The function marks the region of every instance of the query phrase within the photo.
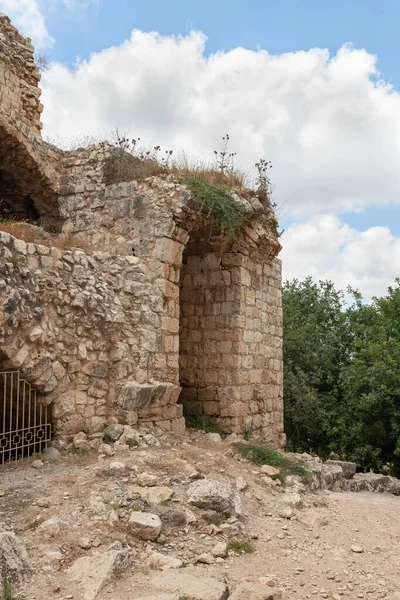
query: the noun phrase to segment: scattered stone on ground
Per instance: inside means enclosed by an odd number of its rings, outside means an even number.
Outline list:
[[[120,575],[126,571],[131,566],[131,558],[130,553],[123,551],[110,551],[97,555],[78,558],[72,566],[67,570],[68,577],[79,584],[83,590],[84,600],[95,600],[98,596],[100,592],[111,580],[113,576]]]
[[[355,470],[337,462],[324,463],[315,457],[301,456],[313,476],[306,486],[298,476],[273,479],[258,467],[237,454],[229,439],[220,441],[217,453],[201,432],[188,433],[180,439],[158,431],[156,436],[148,430],[130,431],[125,425],[118,440],[104,444],[111,452],[98,454],[96,446],[83,453],[71,454],[63,450],[57,461],[45,461],[40,469],[32,469],[32,459],[2,466],[0,506],[0,532],[12,538],[15,532],[30,556],[18,551],[28,562],[15,568],[8,557],[10,575],[19,572],[12,590],[22,598],[40,600],[33,590],[40,590],[40,597],[58,600],[129,600],[158,599],[177,600],[185,594],[199,599],[221,597],[245,600],[269,598],[286,600],[343,599],[388,600],[400,591],[400,497],[396,496],[399,481],[386,475],[351,473]],[[124,434],[131,435],[137,432],[138,445],[122,444]],[[91,433],[89,443],[102,438]]]

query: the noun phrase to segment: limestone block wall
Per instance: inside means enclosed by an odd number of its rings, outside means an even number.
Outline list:
[[[221,250],[217,248],[201,255],[191,254],[185,256],[181,274],[180,307],[181,314],[180,323],[180,377],[182,388],[182,401],[192,406],[207,415],[221,416],[224,402],[221,393],[229,384],[233,390],[236,375],[240,366],[240,358],[236,348],[241,335],[234,322],[240,311],[240,281],[231,282],[233,274],[229,265],[221,268]],[[234,399],[233,394],[230,399],[233,405]]]
[[[39,100],[41,92],[38,86],[40,75],[33,58],[34,49],[29,39],[23,37],[11,23],[9,18],[5,14],[0,14],[0,110],[3,116],[9,121],[23,121],[34,133],[40,133],[42,127],[40,116],[43,108]]]
[[[283,419],[282,371],[281,265],[277,258],[270,264],[261,264],[239,253],[227,252],[223,254],[214,251],[203,256],[188,256],[182,270],[180,337],[180,373],[182,389],[181,400],[202,413],[216,416],[226,430],[239,433],[247,431],[277,446],[284,445]]]

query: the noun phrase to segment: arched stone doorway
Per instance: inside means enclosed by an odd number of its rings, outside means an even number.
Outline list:
[[[61,231],[61,220],[59,212],[58,196],[55,190],[56,181],[53,188],[44,174],[44,166],[39,165],[34,158],[27,139],[26,145],[7,128],[0,123],[0,218],[4,221],[22,221],[39,225],[50,231]]]
[[[52,425],[51,408],[40,397],[35,387],[25,380],[19,371],[13,370],[5,355],[0,351],[0,466],[6,463],[40,453],[51,439],[52,435]]]
[[[284,444],[282,413],[282,372],[281,355],[282,327],[280,305],[281,282],[280,261],[271,259],[265,252],[251,252],[241,237],[233,242],[210,233],[210,226],[192,230],[184,251],[180,279],[179,367],[182,404],[202,414],[215,417],[225,431],[251,434],[279,447]]]

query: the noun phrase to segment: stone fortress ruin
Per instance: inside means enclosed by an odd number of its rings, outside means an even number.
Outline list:
[[[277,225],[272,208],[255,197],[233,195],[245,215],[245,226],[235,240],[211,232],[210,219],[198,199],[171,174],[106,185],[104,165],[113,148],[105,143],[74,151],[63,151],[42,141],[39,78],[30,41],[21,36],[5,15],[0,15],[0,373],[0,416],[0,435],[5,443],[12,444],[11,435],[26,429],[26,423],[36,418],[24,392],[12,414],[4,398],[21,395],[20,381],[38,396],[38,405],[45,407],[55,435],[70,435],[80,431],[99,431],[110,417],[129,425],[144,423],[177,433],[184,431],[183,402],[218,420],[227,432],[246,433],[283,448],[281,271]]]

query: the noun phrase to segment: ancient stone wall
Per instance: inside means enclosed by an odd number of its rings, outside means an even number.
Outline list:
[[[278,446],[284,445],[282,398],[282,331],[280,297],[280,262],[276,257],[280,249],[273,210],[254,197],[233,196],[245,216],[246,225],[234,241],[217,235],[200,202],[170,174],[106,186],[104,165],[114,151],[107,143],[65,153],[43,142],[38,134],[37,113],[24,113],[21,108],[8,117],[0,116],[0,199],[13,217],[32,222],[16,228],[14,220],[0,235],[0,344],[1,368],[19,369],[23,377],[38,389],[44,401],[51,404],[56,434],[71,434],[83,429],[91,431],[99,429],[110,416],[130,425],[140,421],[180,433],[184,427],[182,400],[219,419],[226,431],[249,432]],[[17,37],[8,20],[0,17],[0,36],[7,48]],[[7,73],[12,67],[11,53],[2,52],[0,64]],[[8,88],[17,99],[17,81]],[[26,74],[22,69],[19,86]],[[35,218],[26,218],[28,209]]]
[[[43,107],[39,100],[41,92],[38,86],[40,76],[33,59],[33,48],[29,40],[21,36],[5,15],[0,14],[0,217],[21,219],[41,223],[44,227],[55,231],[59,229],[58,195],[63,152],[53,146],[44,143],[40,136],[41,125],[40,116]]]
[[[9,18],[5,14],[0,14],[0,110],[2,114],[9,122],[16,121],[22,121],[35,133],[40,133],[42,127],[40,116],[43,108],[39,100],[41,92],[38,86],[40,75],[33,58],[34,49],[29,39],[23,37],[12,25]]]
[[[250,431],[278,445],[282,444],[281,329],[279,301],[280,279],[279,261],[267,255],[265,263],[259,258],[259,249],[271,233],[267,227],[252,230],[253,241],[244,234],[233,245],[220,238],[213,239],[214,248],[204,254],[204,243],[195,232],[209,232],[206,217],[188,191],[169,175],[145,181],[105,186],[97,168],[107,154],[103,146],[70,154],[64,194],[59,198],[63,233],[44,238],[44,244],[27,244],[2,233],[2,295],[4,299],[0,344],[12,367],[21,369],[25,378],[39,388],[54,405],[54,414],[59,431],[70,432],[77,429],[95,429],[111,415],[131,424],[140,421],[155,423],[166,429],[183,430],[182,405],[177,403],[183,385],[182,399],[194,401],[201,411],[215,415],[229,431]],[[247,213],[258,223],[260,218],[254,208],[261,211],[253,199],[253,207],[247,202]],[[67,241],[81,250],[61,250],[53,246]],[[85,177],[81,173],[82,165],[86,166]],[[195,384],[189,379],[195,373]]]
[[[218,415],[222,424],[227,430],[237,432],[249,431],[257,432],[264,440],[277,443],[276,435],[282,424],[283,401],[282,396],[282,368],[281,359],[282,345],[281,282],[280,262],[276,259],[270,264],[261,264],[239,253],[229,252],[222,253],[212,252],[203,256],[189,255],[182,269],[180,355],[182,400],[194,408],[209,415]]]

